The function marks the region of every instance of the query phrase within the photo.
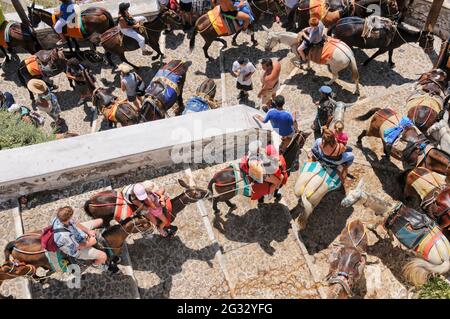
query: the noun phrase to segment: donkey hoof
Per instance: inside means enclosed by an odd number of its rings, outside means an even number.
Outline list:
[[[238,46],[238,45],[236,41],[232,41],[231,45],[232,43],[232,46]]]
[[[214,209],[214,214],[219,215],[220,214],[220,210],[218,209]]]

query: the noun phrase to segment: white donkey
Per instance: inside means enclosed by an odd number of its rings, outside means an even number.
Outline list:
[[[339,72],[351,65],[352,78],[356,85],[355,94],[359,94],[359,75],[356,60],[352,49],[345,43],[337,39],[328,37],[330,38],[325,42],[323,52],[332,52],[331,56],[328,58],[321,59],[321,63],[329,65],[332,75],[332,79],[324,84],[330,85],[337,80]],[[279,32],[274,32],[263,26],[263,28],[266,32],[266,41],[264,46],[266,51],[270,51],[278,44],[282,43],[290,47],[292,52],[297,56],[297,62],[300,58],[297,51],[298,43],[296,33],[283,31]],[[310,62],[308,59],[308,69],[310,66]],[[293,61],[294,64],[297,64]]]
[[[449,114],[447,110],[444,114],[443,119],[436,123],[431,126],[427,131],[427,135],[431,136],[431,137],[439,143],[439,148],[449,154],[450,154],[450,128],[448,123],[449,115]]]
[[[416,285],[420,285],[424,284],[431,273],[435,273],[444,274],[450,270],[450,243],[442,232],[439,227],[434,227],[422,241],[414,253],[419,256],[408,262],[403,269],[403,273],[405,277]],[[361,200],[361,204],[374,210],[376,214],[385,217],[390,213],[395,206],[371,193],[363,190],[363,179],[361,179],[356,189],[349,192],[347,196],[342,200],[341,205],[348,208]],[[429,250],[425,255],[419,250],[425,246],[429,246]],[[392,241],[394,236],[391,231],[387,231]],[[373,226],[368,228],[374,229]]]

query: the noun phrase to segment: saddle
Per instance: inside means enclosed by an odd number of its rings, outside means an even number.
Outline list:
[[[83,13],[85,13],[85,11],[81,12],[81,10],[79,6],[78,5],[74,5],[74,11],[75,15],[73,19],[67,21],[67,23],[63,28],[63,34],[68,37],[78,39],[84,39],[86,34],[82,20]],[[57,18],[55,14],[52,15],[52,19],[53,27],[57,21]]]
[[[332,58],[334,51],[339,43],[340,40],[329,37],[325,37],[320,43],[316,44],[310,44],[305,50],[305,54],[308,60],[312,61],[318,64],[325,64]]]
[[[3,48],[8,48],[10,43],[11,33],[15,33],[20,36],[24,34],[23,33],[21,29],[21,25],[19,23],[11,21],[12,22],[6,21],[4,21],[4,22],[0,24],[0,46],[5,47]]]
[[[388,46],[391,42],[395,35],[397,27],[390,19],[374,15],[371,15],[364,20],[364,24],[363,29],[362,36],[364,39],[366,41],[371,39],[376,40],[384,37],[386,41],[382,46]]]
[[[405,207],[402,203],[399,203],[388,216],[384,224],[384,227],[392,232],[401,243],[410,249],[416,249],[424,238],[433,228],[437,227],[437,223],[426,215],[419,212],[413,209]]]
[[[236,19],[232,19],[223,15],[220,9],[220,6],[216,6],[211,10],[209,10],[207,14],[214,29],[219,36],[223,36],[232,35],[236,33],[241,30],[241,26],[239,24]]]
[[[115,38],[115,37],[119,37],[119,46],[123,46],[129,50],[135,50],[139,49],[139,45],[137,41],[134,39],[125,35],[120,31],[120,27],[119,26],[115,26],[107,31],[100,35],[100,41],[101,45]],[[142,26],[138,32],[146,38],[146,35],[145,28]]]

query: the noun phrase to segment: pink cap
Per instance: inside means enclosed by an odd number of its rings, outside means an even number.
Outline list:
[[[148,198],[148,196],[145,188],[142,184],[136,183],[133,189],[134,193],[138,200],[142,201]]]

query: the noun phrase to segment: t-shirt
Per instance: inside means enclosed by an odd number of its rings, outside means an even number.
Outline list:
[[[309,33],[309,39],[311,43],[316,44],[323,40],[324,25],[320,20],[318,26],[314,27],[311,27]]]
[[[132,97],[136,95],[137,85],[137,79],[135,74],[134,73],[130,73],[123,77],[122,82],[125,86],[126,90],[126,93],[128,97]]]
[[[251,85],[252,83],[251,76],[249,79],[245,80],[244,81],[244,77],[250,73],[254,73],[256,70],[255,66],[250,62],[249,62],[245,65],[241,65],[236,61],[235,61],[232,66],[232,71],[234,72],[238,72],[236,71],[240,70],[240,73],[237,79],[238,82],[243,85]]]
[[[10,92],[4,92],[3,94],[5,99],[3,100],[5,101],[0,102],[0,109],[4,109],[6,110],[12,106],[15,102],[14,98]]]
[[[281,137],[288,136],[294,132],[294,120],[292,115],[288,112],[284,110],[270,109],[265,118],[263,123],[267,123],[270,119],[272,126],[277,132]]]
[[[291,9],[295,7],[294,6],[298,4],[299,0],[286,0],[285,3],[286,6]]]
[[[69,226],[66,226],[55,217],[52,222],[53,228],[54,230],[59,229],[66,229],[68,232],[58,232],[54,233],[54,241],[61,251],[68,255],[76,258],[80,255],[80,251],[78,249],[79,244],[85,241],[87,234],[82,231],[76,227],[76,223],[72,220],[69,222]]]

